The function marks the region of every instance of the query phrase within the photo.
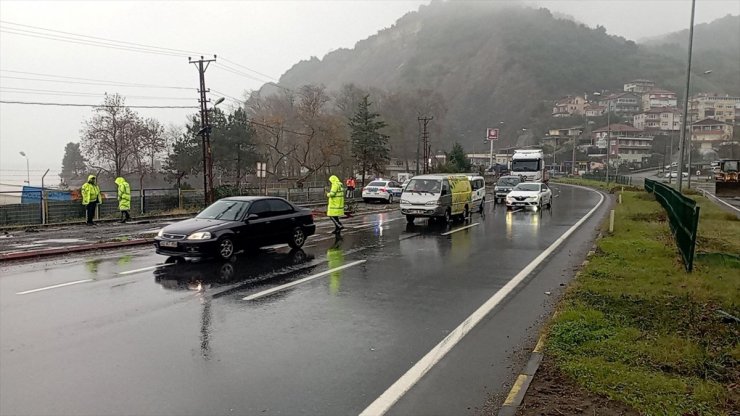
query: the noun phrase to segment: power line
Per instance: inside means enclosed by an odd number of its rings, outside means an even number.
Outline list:
[[[243,101],[245,100],[236,98],[227,94],[211,88],[210,90],[214,93],[224,96],[226,98],[241,104],[241,103],[245,102]]]
[[[0,72],[4,72],[40,76],[83,81],[92,81],[96,83],[84,83],[91,85],[107,85],[126,86],[148,88],[181,89],[179,90],[196,90],[196,88],[176,86],[168,86],[152,84],[131,83],[129,82],[119,81],[101,80],[85,78],[73,77],[58,75],[40,73],[0,69]],[[0,78],[16,79],[33,80],[37,80],[53,82],[70,82],[68,81],[48,80],[40,78],[25,78],[0,75]]]
[[[78,39],[60,36],[49,35],[41,33],[20,30],[16,29],[0,28],[0,32],[23,36],[57,41],[90,46],[95,46],[110,49],[114,49],[135,52],[146,53],[158,55],[177,57],[182,57],[186,55],[150,50],[139,48],[129,47],[103,43],[103,42],[90,41],[82,39]]]
[[[111,107],[115,106],[96,104],[88,104],[66,103],[37,102],[19,101],[0,100],[0,104],[8,104],[31,105],[54,106],[84,107],[92,107],[96,108]],[[144,108],[181,109],[196,109],[200,107],[196,106],[152,106],[130,105],[123,105],[119,107],[134,108]]]
[[[269,75],[260,72],[245,66],[238,63],[225,58],[222,55],[221,59],[227,62],[238,67],[245,69],[259,75],[268,79],[276,81],[280,81],[278,79]]]
[[[90,93],[74,91],[45,90],[41,89],[14,88],[12,87],[0,87],[0,91],[4,91],[7,93],[22,93],[35,94],[48,95],[71,96],[89,96],[102,97],[106,95],[105,93]],[[194,98],[180,97],[143,96],[120,95],[123,97],[135,99],[154,99],[177,100],[194,100]]]
[[[186,54],[193,54],[200,55],[205,53],[192,51],[170,48],[155,46],[125,41],[121,41],[112,39],[80,34],[56,30],[35,26],[10,22],[8,21],[0,20],[0,23],[16,26],[26,27],[39,30],[52,32],[65,34],[80,37],[100,40],[130,45],[152,49],[158,49],[173,52],[180,52]]]
[[[218,68],[243,77],[263,83],[268,83],[268,81],[266,81],[257,77],[238,70],[229,66],[219,63],[215,63],[214,65]]]

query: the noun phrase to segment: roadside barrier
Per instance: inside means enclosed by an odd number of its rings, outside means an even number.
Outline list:
[[[684,263],[687,272],[691,272],[693,268],[693,261],[695,250],[700,207],[697,206],[695,201],[683,195],[675,189],[657,181],[652,180],[645,178],[645,190],[655,195],[656,199],[663,207],[667,213],[671,230]]]
[[[613,175],[609,174],[609,182],[618,184],[627,185],[632,185],[632,176],[617,175]],[[607,182],[606,175],[602,175],[586,173],[586,174],[581,175],[581,178],[586,179],[599,181],[603,182]]]

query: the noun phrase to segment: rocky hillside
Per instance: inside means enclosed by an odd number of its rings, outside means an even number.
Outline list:
[[[353,83],[359,86],[395,90],[433,89],[443,95],[447,109],[445,134],[449,140],[459,140],[460,132],[479,131],[482,137],[485,128],[505,120],[504,144],[511,143],[517,129],[540,124],[550,113],[552,101],[562,95],[587,93],[605,89],[621,89],[623,82],[636,78],[655,79],[662,87],[682,91],[684,60],[679,54],[658,53],[659,46],[639,46],[635,42],[607,34],[603,26],[593,29],[570,20],[557,18],[548,10],[513,6],[503,6],[494,2],[433,2],[400,18],[395,25],[357,43],[354,48],[333,51],[321,59],[316,58],[298,63],[281,77],[281,84],[293,87],[308,84],[324,84],[331,90],[337,90],[344,84]],[[727,83],[725,91],[740,94],[740,80]],[[478,139],[469,133],[463,141],[464,146],[478,144]],[[711,54],[723,54],[723,50],[712,50]]]

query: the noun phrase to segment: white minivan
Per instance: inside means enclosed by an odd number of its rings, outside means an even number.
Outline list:
[[[468,175],[472,190],[471,201],[471,211],[475,212],[476,210],[479,212],[483,212],[485,204],[486,189],[484,177],[476,175]]]

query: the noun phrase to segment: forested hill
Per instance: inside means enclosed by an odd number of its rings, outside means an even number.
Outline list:
[[[516,6],[503,6],[494,2],[434,2],[402,17],[393,26],[357,43],[354,48],[333,51],[320,60],[316,58],[298,63],[281,77],[281,84],[293,87],[308,84],[324,84],[330,90],[337,90],[344,84],[353,83],[359,86],[395,90],[433,89],[443,96],[447,110],[446,135],[456,136],[462,131],[482,131],[498,121],[505,121],[504,138],[512,139],[515,129],[541,122],[550,112],[552,101],[562,95],[588,93],[605,89],[621,89],[623,82],[638,78],[653,78],[661,87],[682,91],[684,59],[655,53],[623,38],[608,35],[603,27],[592,29],[573,21],[555,18],[548,9],[535,9]],[[733,85],[727,88],[731,93],[739,86]],[[477,143],[469,134],[465,141]]]

